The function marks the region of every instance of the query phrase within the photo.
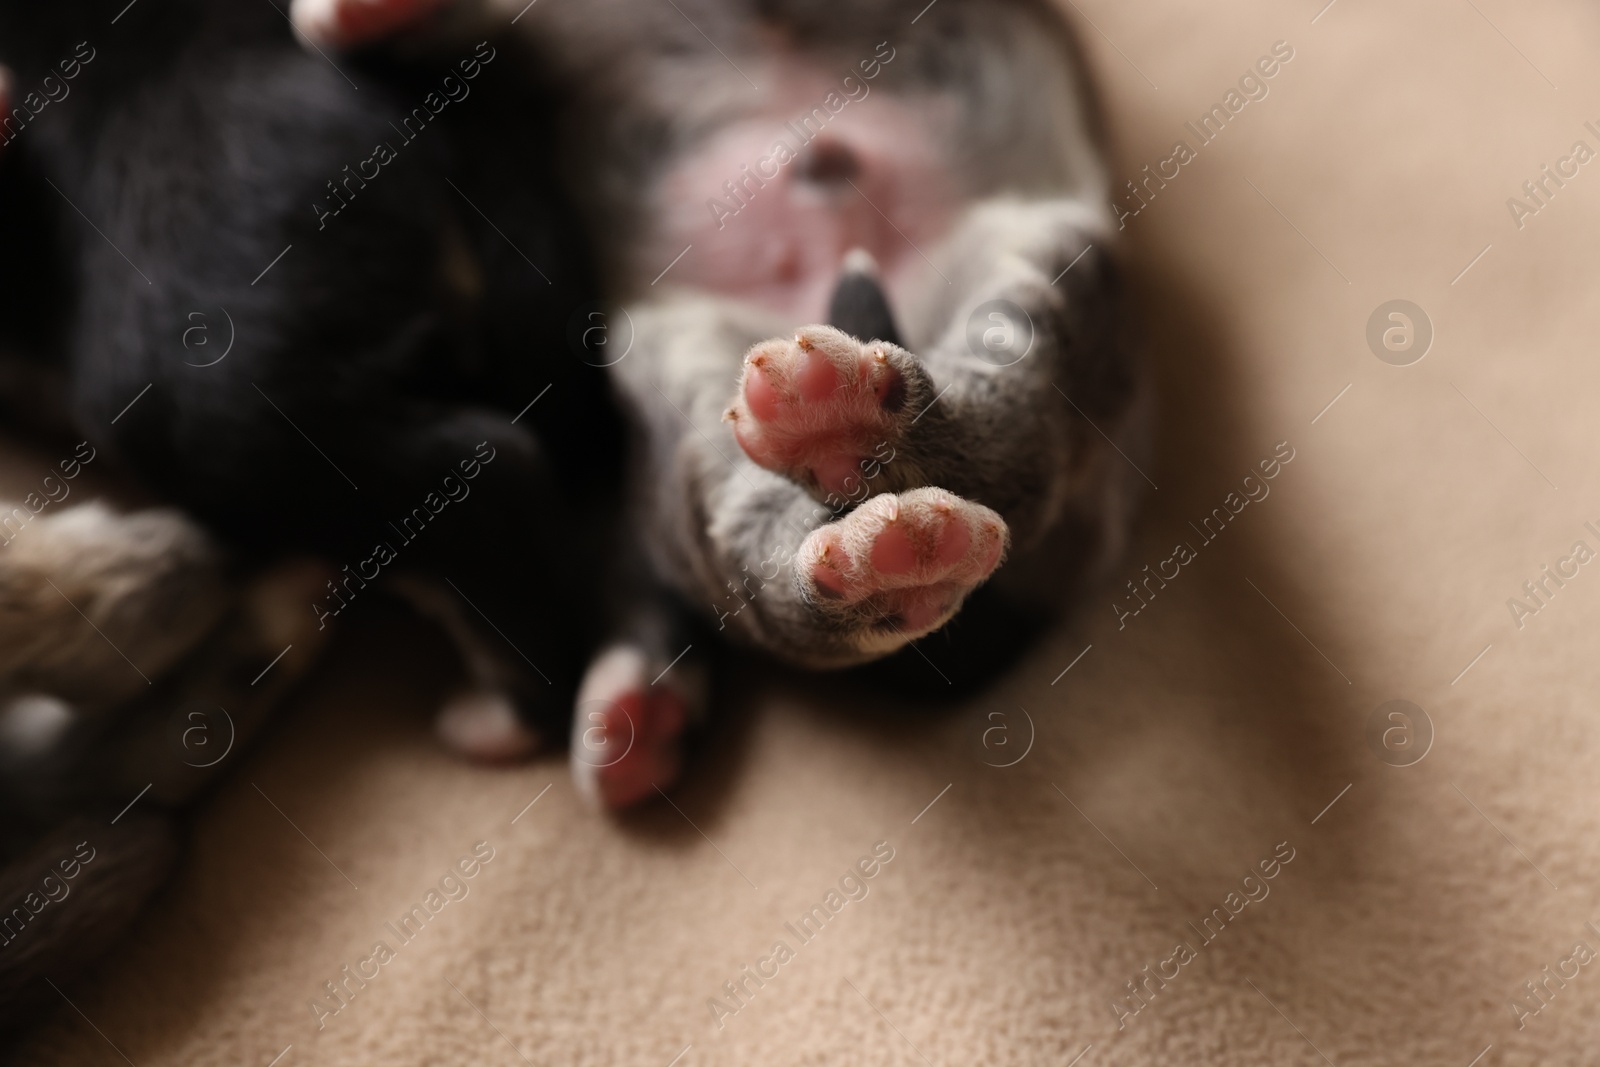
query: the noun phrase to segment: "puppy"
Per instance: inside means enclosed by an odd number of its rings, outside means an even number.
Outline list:
[[[567,355],[563,334],[576,306],[596,295],[585,237],[560,199],[543,118],[556,105],[532,73],[542,64],[484,37],[445,58],[333,60],[304,49],[275,8],[188,0],[136,5],[92,2],[63,6],[0,5],[0,92],[0,259],[0,418],[182,508],[122,512],[74,501],[45,512],[29,498],[0,506],[0,899],[0,1027],[23,1016],[40,993],[106,948],[162,879],[176,851],[170,814],[216,771],[174,757],[173,709],[227,710],[239,745],[308,663],[351,601],[387,590],[408,595],[476,650],[467,659],[470,685],[441,712],[441,731],[457,746],[490,758],[517,754],[566,731],[572,689],[598,626],[613,501],[623,437],[602,371]],[[70,909],[45,903],[82,844]],[[285,562],[309,554],[329,565]]]
[[[597,625],[595,574],[612,555],[606,538],[623,439],[602,371],[568,355],[564,333],[576,307],[597,294],[585,238],[559,193],[547,124],[556,101],[535,75],[544,63],[512,42],[478,39],[441,58],[329,57],[301,47],[286,16],[273,7],[187,0],[137,5],[94,0],[81,4],[0,8],[0,60],[12,70],[11,110],[0,119],[5,288],[38,296],[3,317],[13,381],[57,379],[71,428],[162,498],[182,507],[247,560],[309,552],[332,562],[337,575],[304,609],[326,629],[349,604],[400,571],[429,577],[418,597],[449,625],[504,654],[473,657],[468,725],[489,714],[499,731],[445,730],[483,755],[510,754],[565,733],[572,688]]]
[[[583,5],[297,0],[296,23],[325,47],[354,47],[415,17],[421,24],[399,46],[421,48],[500,22],[544,43],[572,103],[561,142],[594,234],[612,308],[597,336],[636,435],[626,525],[649,576],[583,682],[572,741],[578,782],[614,805],[648,794],[675,765],[682,726],[700,714],[699,651],[667,604],[677,604],[719,633],[809,668],[836,668],[885,657],[949,623],[976,588],[1015,615],[1049,616],[1117,556],[1134,501],[1146,396],[1116,266],[1117,250],[1097,117],[1076,44],[1058,9],[1040,0],[885,0],[819,5],[808,0],[599,0]],[[942,678],[957,654],[943,644],[918,662]]]

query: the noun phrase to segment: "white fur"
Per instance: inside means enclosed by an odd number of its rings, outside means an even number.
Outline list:
[[[513,703],[504,693],[478,689],[457,694],[446,701],[435,719],[435,733],[450,749],[470,758],[493,762],[511,761],[532,754],[538,747],[540,737],[521,721]]]
[[[24,759],[46,754],[63,737],[75,717],[73,709],[63,700],[47,694],[27,694],[16,697],[0,708],[0,754],[12,759]]]

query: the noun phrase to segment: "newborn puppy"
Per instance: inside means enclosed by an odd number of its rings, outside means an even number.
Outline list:
[[[0,504],[0,893],[0,1030],[26,1017],[35,1001],[107,948],[160,883],[177,852],[171,814],[226,765],[183,749],[206,732],[178,716],[226,712],[228,751],[252,732],[330,634],[338,614],[373,587],[406,594],[460,637],[474,687],[448,703],[439,721],[448,740],[480,756],[503,757],[529,750],[542,716],[546,739],[564,736],[583,653],[591,646],[622,436],[601,371],[567,355],[563,334],[576,302],[595,292],[582,233],[558,200],[542,117],[553,106],[514,43],[478,38],[444,59],[333,61],[302,49],[273,6],[168,0],[153,4],[0,5],[0,221],[0,416],[8,427],[75,442],[63,478],[92,461],[184,508],[123,513],[73,500],[53,474],[38,492]],[[71,908],[49,908],[45,897],[63,876],[73,878]],[[309,552],[332,566],[274,563]],[[82,870],[62,876],[54,865],[76,855]]]
[[[832,669],[883,657],[947,624],[977,586],[1012,605],[1053,611],[1118,554],[1139,478],[1124,453],[1138,453],[1143,391],[1115,267],[1115,230],[1094,110],[1075,41],[1057,9],[1043,0],[887,0],[818,4],[810,0],[599,0],[579,6],[498,1],[449,7],[404,0],[297,0],[296,23],[329,46],[349,46],[415,15],[427,22],[408,47],[500,19],[546,44],[552,71],[575,100],[562,143],[599,243],[604,283],[615,299],[603,354],[638,435],[627,525],[658,594],[636,584],[632,607],[584,681],[574,728],[574,769],[581,785],[615,805],[646,795],[676,767],[682,728],[700,713],[696,653],[666,604],[676,603],[727,635],[804,666]]]
[[[473,688],[445,710],[444,733],[481,755],[516,755],[534,743],[525,723],[559,739],[594,625],[593,575],[608,557],[603,513],[614,492],[622,439],[602,371],[567,355],[564,334],[575,305],[595,293],[584,236],[558,195],[546,118],[554,105],[535,75],[543,64],[504,41],[477,37],[438,59],[332,58],[300,47],[287,16],[269,3],[90,0],[68,5],[0,5],[0,61],[11,69],[11,110],[0,116],[0,238],[7,250],[0,286],[29,296],[0,321],[8,356],[7,382],[59,376],[74,431],[251,559],[313,552],[338,572],[303,608],[322,630],[371,587],[409,590],[451,628],[505,654],[470,656]],[[400,571],[427,576],[432,585],[383,581]]]

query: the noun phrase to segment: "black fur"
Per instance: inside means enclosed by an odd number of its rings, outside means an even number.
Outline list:
[[[0,2],[0,60],[14,71],[13,114],[0,127],[0,417],[10,429],[67,431],[225,537],[248,570],[300,551],[323,555],[355,576],[305,612],[330,611],[400,569],[446,577],[472,605],[461,610],[516,670],[503,679],[546,737],[564,737],[572,687],[600,622],[592,575],[604,570],[624,439],[603,374],[567,349],[568,321],[598,294],[586,242],[558,182],[551,146],[560,100],[529,77],[544,66],[523,43],[497,39],[448,59],[322,58],[303,48],[273,4],[227,0],[101,0],[45,5]],[[133,749],[101,743],[86,757],[75,748],[71,796],[19,781],[4,790],[8,864],[0,873],[8,908],[83,837],[101,849],[78,882],[71,909],[47,909],[0,959],[0,1024],[50,992],[41,975],[66,979],[114,940],[172,863],[176,841],[163,815],[132,813],[108,832],[99,785],[126,777],[99,765]],[[381,542],[395,553],[374,579],[358,574]],[[371,179],[358,166],[383,143],[394,155]],[[54,823],[62,810],[94,810],[94,822]],[[445,479],[467,493],[450,502]]]
[[[447,62],[318,57],[295,41],[286,18],[268,2],[87,0],[69,5],[0,5],[0,59],[15,71],[15,105],[86,45],[94,57],[77,71],[66,97],[41,109],[0,152],[9,301],[0,314],[8,350],[34,354],[33,367],[59,351],[71,420],[144,482],[256,557],[308,549],[357,570],[386,542],[402,567],[447,576],[489,622],[486,638],[515,645],[524,705],[559,737],[567,709],[563,683],[575,678],[590,629],[581,582],[606,548],[590,517],[615,481],[622,440],[602,373],[566,351],[567,320],[597,294],[585,242],[557,184],[550,131],[558,101],[528,78],[542,66],[501,39]],[[492,451],[465,499],[434,512],[443,479]],[[363,181],[376,145],[389,144],[396,158]],[[324,603],[331,610],[370,584],[357,576]],[[435,118],[404,124],[432,95],[447,101]],[[470,92],[453,102],[439,88],[448,75]],[[451,285],[451,274],[476,276],[481,285]]]

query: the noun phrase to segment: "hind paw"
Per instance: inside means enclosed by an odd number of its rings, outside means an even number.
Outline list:
[[[914,355],[882,340],[864,343],[830,326],[807,326],[791,340],[775,339],[756,345],[746,356],[737,400],[727,413],[740,447],[758,465],[787,476],[821,495],[853,500],[865,497],[864,486],[888,465],[898,463],[903,471],[906,460],[896,449],[920,408],[928,404],[929,379]]]
[[[997,512],[936,488],[920,488],[903,493],[877,495],[843,518],[810,533],[796,555],[802,595],[817,609],[851,608],[872,618],[871,629],[886,631],[900,643],[935,630],[951,618],[967,595],[997,569],[1008,546],[1009,530]]]

